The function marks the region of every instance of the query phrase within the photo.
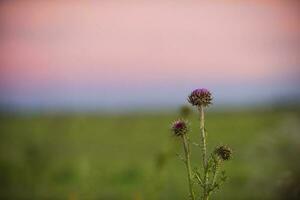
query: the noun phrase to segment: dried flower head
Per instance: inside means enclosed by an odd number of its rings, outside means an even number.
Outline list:
[[[232,152],[231,148],[227,147],[229,146],[223,145],[221,146],[216,147],[214,151],[215,155],[217,155],[220,159],[225,160],[230,160],[232,156]]]
[[[192,92],[189,96],[188,99],[189,103],[190,103],[194,106],[198,106],[202,105],[206,107],[211,104],[212,104],[212,96],[210,92],[206,89],[205,88],[201,88],[193,91]]]
[[[187,133],[188,131],[188,123],[184,120],[178,119],[180,120],[175,120],[177,121],[173,122],[172,127],[171,129],[175,136],[181,136]]]

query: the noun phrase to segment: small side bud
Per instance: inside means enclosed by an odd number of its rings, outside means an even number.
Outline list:
[[[187,133],[188,131],[188,123],[184,120],[178,119],[180,120],[175,120],[177,121],[173,122],[171,129],[174,135],[177,136],[181,136]]]
[[[221,145],[223,146],[219,146],[215,148],[214,153],[217,156],[224,161],[229,160],[231,159],[232,155],[232,149],[225,145]]]
[[[212,95],[209,90],[208,90],[204,88],[199,88],[201,89],[196,89],[190,94],[188,98],[188,102],[192,104],[194,106],[202,106],[200,105],[207,107],[211,104],[212,104]]]

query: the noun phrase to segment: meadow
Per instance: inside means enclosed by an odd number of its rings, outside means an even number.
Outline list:
[[[1,114],[0,119],[0,199],[41,199],[92,200],[96,199],[111,200],[140,200],[165,199],[180,200],[187,199],[188,189],[184,164],[177,158],[176,153],[182,153],[182,147],[175,137],[170,133],[170,125],[179,115],[175,112],[151,113],[133,113],[114,115],[80,113],[72,114]],[[208,133],[209,150],[221,143],[230,145],[234,152],[233,159],[225,163],[225,168],[229,178],[225,185],[214,195],[212,199],[239,199],[243,200],[264,199],[296,199],[299,194],[300,166],[299,156],[300,150],[300,113],[298,109],[279,110],[269,109],[250,109],[246,110],[226,111],[215,110],[206,114],[206,126]],[[193,113],[189,118],[192,128],[191,136],[195,142],[199,140],[199,125],[197,113]],[[195,157],[201,152],[198,146],[192,146],[192,159],[197,163],[201,164],[200,158]]]

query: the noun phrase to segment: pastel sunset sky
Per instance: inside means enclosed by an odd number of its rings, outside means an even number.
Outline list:
[[[134,0],[120,1],[91,1],[87,0],[83,1],[43,1],[27,0],[25,1],[1,1],[0,6],[0,103],[5,106],[20,108],[52,108],[91,109],[98,108],[103,109],[163,106],[175,106],[184,103],[191,90],[198,87],[205,87],[213,91],[216,105],[239,104],[255,104],[277,99],[290,95],[299,96],[300,74],[300,6],[299,1],[285,0],[263,0],[251,1],[243,0],[159,1]]]

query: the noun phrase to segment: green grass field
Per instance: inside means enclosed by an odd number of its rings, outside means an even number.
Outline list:
[[[2,114],[0,120],[0,199],[60,199],[73,200],[82,199],[125,200],[129,199],[136,200],[168,199],[177,200],[187,199],[188,189],[184,164],[177,158],[176,153],[182,153],[182,148],[178,140],[171,135],[169,128],[172,121],[177,118],[177,114],[130,114],[105,116],[93,114],[51,115],[26,115],[20,116]],[[229,177],[228,182],[213,196],[217,199],[279,199],[295,187],[291,182],[299,188],[297,180],[300,169],[299,153],[300,143],[300,119],[298,111],[266,111],[209,112],[206,116],[206,125],[208,132],[208,143],[210,151],[218,144],[228,144],[234,149],[234,158],[225,164],[225,168]],[[191,137],[195,142],[199,141],[197,114],[193,114],[190,118],[192,132]],[[192,151],[193,162],[200,166],[200,148],[194,145]]]

